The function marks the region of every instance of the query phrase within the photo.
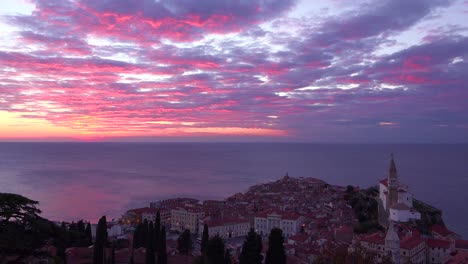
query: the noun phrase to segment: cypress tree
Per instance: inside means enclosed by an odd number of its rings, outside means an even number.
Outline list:
[[[242,247],[242,251],[239,259],[239,263],[242,264],[261,264],[263,259],[263,256],[261,255],[262,249],[262,241],[260,236],[255,232],[253,228],[251,228],[244,242]]]
[[[76,227],[78,232],[81,233],[83,233],[84,235],[85,231],[85,225],[83,220],[79,220],[77,223]]]
[[[187,228],[179,237],[177,241],[177,248],[180,254],[182,254],[186,255],[190,254],[192,250],[193,244],[190,232]]]
[[[86,236],[86,241],[88,245],[89,246],[93,244],[92,239],[92,235],[91,224],[88,222],[86,226],[85,232]]]
[[[112,247],[112,251],[111,255],[110,264],[114,264],[116,263],[115,254],[115,246],[113,243]]]
[[[205,252],[206,250],[205,256],[204,258],[206,263],[213,264],[220,264],[224,263],[225,259],[224,257],[225,255],[225,245],[224,240],[218,235],[216,235],[207,241]]]
[[[159,209],[157,212],[154,229],[154,242],[155,252],[157,252],[159,251],[160,243],[161,223],[160,214]]]
[[[106,217],[104,216],[99,220],[96,232],[96,237],[94,245],[93,260],[93,264],[103,264],[105,259],[104,253],[105,247],[107,243],[107,228]]]
[[[154,233],[153,222],[150,222],[148,226],[147,238],[146,251],[146,259],[145,263],[148,264],[153,264],[155,263],[155,259],[154,240]]]
[[[157,264],[167,264],[167,256],[166,237],[166,231],[164,225],[161,230],[160,239],[160,249],[158,255],[158,259]]]
[[[265,264],[286,264],[286,255],[284,245],[284,237],[281,229],[277,228],[273,228],[270,233],[269,238],[269,245],[265,260]]]
[[[67,235],[68,231],[66,227],[64,222],[62,222],[61,226],[58,231],[59,238],[57,242],[57,256],[61,259],[62,259],[64,264],[68,263],[67,262],[66,255],[66,250],[68,242],[67,239]]]
[[[144,234],[144,227],[143,223],[139,223],[141,224],[138,224],[134,232],[133,241],[133,248],[136,249],[141,247],[144,246],[142,237]]]
[[[147,220],[146,219],[143,223],[143,227],[140,236],[141,234],[140,238],[142,239],[141,246],[146,247],[148,240],[147,242],[148,236],[147,234],[149,230],[149,224]]]
[[[201,246],[201,250],[202,256],[205,252],[205,250],[208,240],[209,240],[209,236],[208,225],[206,224],[204,224],[203,232],[202,235]]]

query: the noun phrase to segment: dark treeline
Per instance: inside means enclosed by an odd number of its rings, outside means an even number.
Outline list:
[[[25,257],[32,256],[47,257],[44,252],[38,250],[46,244],[57,247],[57,256],[54,261],[57,263],[65,263],[65,249],[68,247],[87,247],[93,245],[91,230],[91,225],[82,220],[67,225],[63,223],[59,226],[52,222],[38,215],[42,212],[37,208],[38,202],[17,194],[5,193],[0,193],[0,261],[7,256],[17,256],[16,262],[21,262]]]
[[[166,231],[164,226],[161,227],[160,213],[158,212],[154,223],[152,222],[145,221],[142,223],[138,224],[135,230],[133,240],[133,249],[137,249],[142,247],[146,249],[145,263],[150,264],[156,264],[156,258],[157,260],[157,264],[167,264],[167,256],[166,235]],[[130,263],[133,263],[133,256],[131,256]]]

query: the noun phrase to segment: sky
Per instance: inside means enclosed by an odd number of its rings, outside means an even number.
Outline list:
[[[260,141],[335,142],[412,142],[451,143],[468,141],[468,0],[360,0],[356,1],[334,0],[93,0],[1,0],[0,8],[0,141]]]

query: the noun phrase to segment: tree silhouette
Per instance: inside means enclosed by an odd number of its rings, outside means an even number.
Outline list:
[[[107,244],[107,224],[106,217],[102,216],[98,222],[98,225],[96,231],[96,236],[94,245],[93,256],[93,264],[100,264],[104,263],[105,258],[104,253],[105,248]]]
[[[190,231],[187,228],[179,237],[177,241],[178,246],[178,250],[180,254],[184,254],[186,255],[190,254],[192,250],[193,244]]]
[[[277,228],[273,228],[270,232],[269,239],[269,244],[268,249],[265,260],[265,264],[286,264],[286,255],[284,245],[284,237],[281,229]]]
[[[260,236],[255,232],[253,228],[251,228],[243,244],[242,249],[242,250],[239,261],[240,261],[240,264],[261,264],[263,259],[263,256],[261,255],[262,249],[262,241]]]

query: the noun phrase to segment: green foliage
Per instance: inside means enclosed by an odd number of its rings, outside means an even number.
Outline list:
[[[261,255],[263,244],[262,246],[262,241],[260,235],[257,234],[253,228],[251,228],[243,244],[242,249],[242,250],[239,261],[240,261],[240,264],[261,264],[263,259],[263,256]]]
[[[350,185],[348,185],[346,189],[346,194],[352,194],[354,191],[354,187]]]
[[[167,255],[166,236],[166,231],[164,225],[161,229],[160,238],[160,247],[158,253],[158,255],[157,264],[167,264]]]
[[[204,224],[204,227],[202,235],[201,246],[201,251],[202,255],[205,254],[205,251],[207,243],[209,239],[209,232],[207,224]]]
[[[142,239],[144,235],[144,227],[142,223],[139,223],[135,229],[133,236],[133,242],[132,242],[134,250],[135,249],[139,248],[143,246],[144,246],[143,243],[143,239]]]
[[[442,216],[442,211],[436,208],[421,201],[414,199],[413,202],[413,206],[417,211],[421,213],[421,219],[414,222],[413,226],[417,228],[421,233],[426,234],[430,234],[430,227],[435,224],[445,226]]]
[[[187,228],[179,237],[177,241],[177,245],[179,253],[187,255],[191,253],[193,246],[193,244],[190,231]]]
[[[86,226],[83,220],[79,220],[77,223],[73,222],[69,225],[67,233],[67,246],[70,247],[86,247],[92,245],[92,240],[91,227],[89,223]]]
[[[85,223],[82,219],[76,223],[69,224],[69,228],[63,223],[59,226],[49,220],[42,218],[38,215],[41,211],[37,208],[38,202],[16,194],[4,193],[0,193],[0,253],[6,255],[14,255],[31,256],[43,254],[37,250],[47,243],[49,243],[57,247],[57,254],[56,263],[66,263],[65,248],[73,246],[90,246],[92,243],[90,223],[85,228]]]
[[[220,264],[224,263],[225,247],[225,243],[223,239],[218,235],[215,235],[215,236],[208,240],[207,244],[206,245],[206,253],[204,259],[204,263],[209,264],[216,264],[220,263]]]
[[[93,264],[100,264],[104,263],[104,250],[107,244],[107,224],[106,217],[102,216],[99,221],[98,224],[96,231],[96,236],[94,245],[93,258]]]
[[[155,251],[158,252],[160,247],[160,240],[161,226],[161,222],[160,213],[158,210],[156,217],[154,227],[154,241]]]
[[[378,202],[377,204],[378,191],[376,187],[372,187],[359,191],[360,192],[355,191],[353,187],[349,186],[348,187],[345,194],[345,198],[352,207],[355,214],[358,220],[358,224],[354,227],[354,231],[358,233],[368,233],[377,231],[382,229],[378,222]]]
[[[92,239],[92,235],[91,224],[88,222],[85,230],[86,244],[89,246],[93,244]]]
[[[155,256],[154,237],[154,231],[153,222],[150,222],[148,225],[148,231],[146,235],[147,235],[146,246],[146,259],[145,263],[148,264],[154,264],[155,262]]]
[[[265,260],[265,264],[286,264],[286,255],[284,245],[284,237],[281,229],[277,228],[273,228],[270,233],[269,238],[269,245]]]
[[[27,225],[31,223],[34,219],[38,218],[38,214],[42,212],[36,207],[39,203],[38,202],[17,194],[7,193],[0,193],[0,228],[7,225],[12,222],[15,222],[21,225]]]
[[[0,253],[4,255],[21,255],[26,256],[39,254],[38,249],[43,246],[46,242],[55,240],[59,235],[60,228],[46,219],[42,218],[38,215],[41,211],[37,208],[38,202],[32,200],[20,195],[8,193],[0,193]]]

